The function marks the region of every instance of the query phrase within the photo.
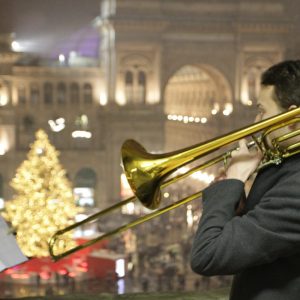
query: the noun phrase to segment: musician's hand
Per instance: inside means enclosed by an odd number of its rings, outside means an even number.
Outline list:
[[[224,167],[223,167],[219,169],[216,176],[212,182],[209,184],[211,185],[219,181],[226,179],[226,171]]]
[[[247,143],[245,139],[239,140],[239,150],[234,150],[231,155],[232,157],[226,171],[226,179],[239,179],[245,183],[250,176],[256,169],[262,158],[262,153],[256,149],[250,151],[247,147]]]

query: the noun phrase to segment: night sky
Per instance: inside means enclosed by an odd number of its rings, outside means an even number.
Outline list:
[[[15,32],[17,40],[26,45],[28,51],[34,51],[41,52],[45,51],[81,28],[88,25],[92,20],[100,14],[100,0],[0,0],[0,33],[11,32]]]

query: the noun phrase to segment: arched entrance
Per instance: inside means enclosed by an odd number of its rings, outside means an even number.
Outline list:
[[[216,123],[215,121],[218,115],[229,116],[233,110],[233,101],[232,90],[228,81],[222,73],[212,66],[199,64],[201,65],[185,65],[178,70],[170,77],[166,86],[164,96],[165,110],[168,120],[166,128],[166,149],[179,148],[188,145],[194,144],[201,139],[205,139],[208,134],[204,127],[209,128],[210,133],[213,129],[211,125]]]

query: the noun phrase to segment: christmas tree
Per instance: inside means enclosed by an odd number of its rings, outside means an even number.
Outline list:
[[[80,210],[75,204],[72,188],[64,170],[60,164],[58,158],[58,153],[50,143],[47,135],[42,129],[36,132],[36,141],[31,145],[27,158],[17,170],[15,177],[12,179],[11,184],[15,192],[14,199],[6,203],[6,206],[3,215],[6,220],[11,223],[13,228],[17,234],[17,241],[22,251],[26,256],[33,257],[42,257],[49,256],[48,246],[48,242],[50,238],[56,231],[74,223],[74,217]],[[72,238],[72,232],[62,235],[62,241],[56,245],[55,254],[70,248],[74,247],[75,243]]]

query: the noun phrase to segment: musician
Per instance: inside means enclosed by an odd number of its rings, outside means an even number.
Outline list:
[[[260,170],[257,175],[247,198],[244,191],[245,182],[256,169],[262,158],[262,154],[257,151],[248,150],[246,142],[242,139],[239,151],[234,151],[229,165],[226,170],[226,178],[214,183],[203,191],[203,213],[195,236],[191,254],[191,267],[196,273],[208,276],[235,274],[229,300],[300,300],[300,153],[286,159],[279,165],[271,165]],[[282,62],[271,67],[262,74],[261,83],[261,90],[258,101],[260,111],[259,118],[265,119],[291,109],[300,105],[300,60]],[[240,199],[246,199],[245,204],[241,214],[236,215],[236,209],[239,205]],[[296,125],[292,125],[280,131],[293,130]]]

